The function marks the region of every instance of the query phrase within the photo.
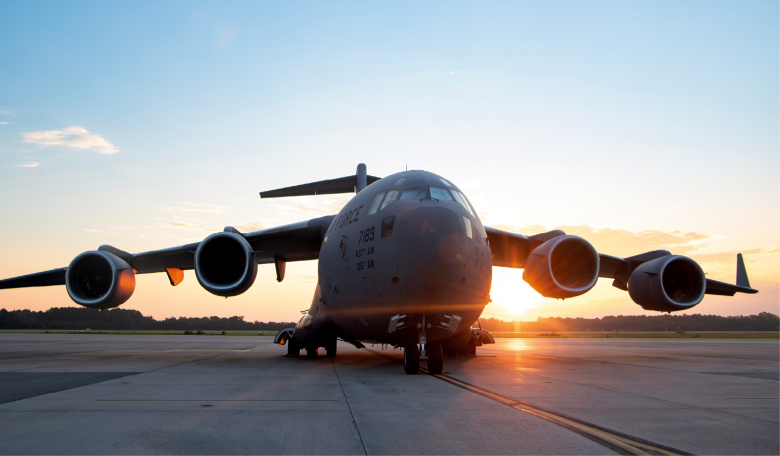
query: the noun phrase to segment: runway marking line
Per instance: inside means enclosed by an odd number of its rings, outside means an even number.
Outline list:
[[[569,416],[533,405],[526,402],[485,389],[443,374],[431,374],[436,378],[461,388],[511,407],[515,409],[541,418],[568,429],[615,451],[620,454],[635,455],[689,455],[689,453],[605,429]],[[403,364],[403,360],[366,348],[367,351],[397,363]],[[420,371],[430,374],[428,370],[421,367]]]
[[[725,399],[729,400],[780,400],[780,397],[731,397]]]
[[[96,402],[339,402],[339,399],[96,399]]]
[[[222,352],[246,352],[250,349],[170,349],[168,350],[163,350],[166,352]]]

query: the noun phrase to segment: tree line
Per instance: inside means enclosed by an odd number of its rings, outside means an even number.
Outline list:
[[[56,307],[45,311],[13,310],[0,309],[0,329],[119,330],[228,330],[278,330],[293,326],[295,322],[275,322],[245,321],[243,315],[226,318],[216,317],[182,317],[157,320],[136,310],[114,309],[99,311],[87,308],[65,307]],[[601,331],[780,331],[780,317],[765,311],[757,315],[744,316],[690,315],[624,316],[608,316],[600,318],[539,318],[535,321],[516,321],[508,322],[492,318],[480,319],[481,326],[486,330],[500,332],[578,332]]]
[[[696,314],[690,315],[622,316],[609,316],[591,319],[581,318],[563,318],[559,317],[539,318],[535,321],[519,321],[507,322],[492,318],[480,320],[481,327],[489,331],[504,332],[577,332],[600,331],[634,331],[638,332],[681,331],[776,331],[780,330],[780,317],[767,312],[762,312],[757,315],[743,316],[725,316]]]
[[[20,329],[97,330],[199,330],[278,330],[288,327],[294,326],[294,322],[275,322],[245,321],[243,316],[235,316],[227,318],[215,317],[182,317],[157,320],[136,310],[114,309],[99,311],[86,308],[56,307],[45,311],[13,310],[0,309],[0,329]]]

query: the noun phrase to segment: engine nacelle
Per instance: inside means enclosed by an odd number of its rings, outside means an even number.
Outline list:
[[[669,255],[642,264],[633,271],[629,278],[628,287],[629,294],[633,301],[646,310],[668,312],[686,310],[700,303],[706,292],[706,279],[701,267],[693,260],[685,256]]]
[[[194,265],[197,279],[201,286],[211,293],[220,296],[226,297],[239,295],[249,289],[255,280],[257,272],[257,264],[253,248],[245,238],[239,234],[228,232],[223,232],[210,235],[201,243],[196,251]]]
[[[125,261],[113,254],[103,251],[88,251],[77,256],[70,264],[67,269],[65,279],[67,291],[72,300],[78,304],[89,308],[104,309],[117,307],[127,301],[134,292],[135,284],[135,274],[132,268]]]
[[[542,244],[533,250],[526,261],[523,277],[537,292],[546,297],[561,299],[569,298],[581,295],[588,291],[595,285],[598,278],[600,261],[598,253],[592,245],[584,239],[574,235],[567,235],[554,238]]]

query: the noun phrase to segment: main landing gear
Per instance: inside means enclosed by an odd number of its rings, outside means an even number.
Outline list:
[[[421,344],[422,349],[416,344],[409,344],[404,347],[404,369],[406,374],[413,375],[419,373],[420,361],[421,358],[427,360],[428,372],[433,375],[441,374],[443,370],[443,349],[440,343]]]

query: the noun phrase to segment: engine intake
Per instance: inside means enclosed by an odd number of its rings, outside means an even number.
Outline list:
[[[628,285],[630,298],[644,309],[665,312],[679,311],[689,309],[700,303],[706,292],[706,279],[701,267],[693,260],[685,256],[669,255],[642,264],[634,270],[630,276]]]
[[[257,272],[257,264],[254,252],[251,246],[245,238],[239,234],[228,232],[214,233],[202,241],[196,251],[194,264],[197,279],[202,287],[213,294],[226,297],[239,295],[249,289],[255,280]]]
[[[542,244],[532,251],[526,262],[523,277],[536,291],[546,297],[561,299],[570,298],[584,294],[594,286],[598,278],[599,272],[599,256],[594,247],[586,240],[577,236],[566,235],[554,238]]]
[[[73,301],[85,307],[99,309],[105,309],[117,307],[127,301],[134,292],[135,284],[135,275],[132,268],[125,261],[113,254],[103,251],[90,251],[78,255],[68,266],[65,279],[67,292]]]

